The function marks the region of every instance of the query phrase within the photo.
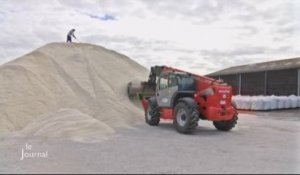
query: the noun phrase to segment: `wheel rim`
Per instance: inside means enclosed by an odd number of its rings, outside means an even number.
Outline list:
[[[176,114],[176,118],[177,122],[180,126],[184,126],[186,122],[187,118],[186,111],[183,109],[179,109]]]

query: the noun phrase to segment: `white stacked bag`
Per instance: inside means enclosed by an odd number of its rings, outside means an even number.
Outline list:
[[[247,110],[269,110],[282,109],[299,108],[300,106],[300,96],[290,95],[292,96],[277,96],[271,95],[273,96],[242,96],[238,95],[233,97],[233,100],[236,104],[238,109]]]

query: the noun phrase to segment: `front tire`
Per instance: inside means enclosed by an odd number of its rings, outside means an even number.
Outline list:
[[[178,132],[181,133],[188,134],[186,133],[191,133],[198,125],[199,116],[198,112],[197,107],[196,105],[188,105],[188,104],[184,102],[180,102],[175,106],[174,111],[174,115],[173,124]]]
[[[221,131],[229,131],[233,128],[234,128],[237,123],[238,118],[237,115],[233,115],[235,116],[231,119],[233,120],[225,121],[214,121],[213,123],[216,129],[220,130]]]
[[[160,120],[160,115],[157,103],[154,98],[150,98],[148,101],[148,107],[145,113],[145,119],[146,123],[152,126],[157,126],[159,124]]]

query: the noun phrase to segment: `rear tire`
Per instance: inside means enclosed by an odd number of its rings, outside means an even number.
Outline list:
[[[157,103],[154,98],[150,98],[148,101],[148,107],[145,113],[145,119],[146,123],[152,126],[157,126],[159,124],[160,120],[160,115]]]
[[[237,115],[233,115],[235,116],[231,119],[233,120],[225,121],[214,121],[213,123],[216,129],[220,130],[221,131],[229,131],[233,128],[234,128],[237,123],[238,118]]]
[[[175,106],[174,111],[174,115],[173,124],[178,132],[180,133],[184,133],[185,134],[190,133],[198,126],[199,114],[197,109],[197,105],[189,105],[188,103],[182,102],[180,102]]]

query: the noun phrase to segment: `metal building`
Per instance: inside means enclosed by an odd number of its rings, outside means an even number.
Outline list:
[[[223,79],[227,83],[233,87],[234,94],[247,95],[296,95],[300,96],[300,58],[292,58],[283,60],[259,63],[232,67],[207,75],[208,76],[217,79]]]

